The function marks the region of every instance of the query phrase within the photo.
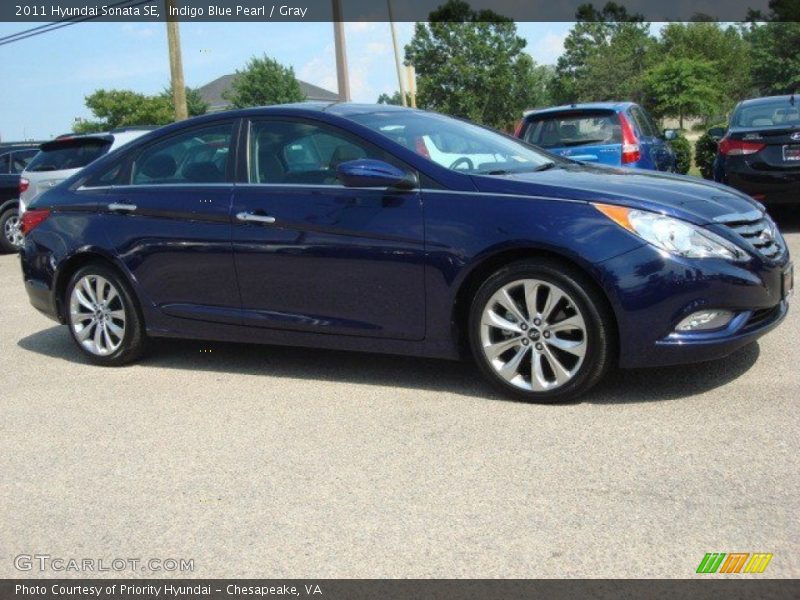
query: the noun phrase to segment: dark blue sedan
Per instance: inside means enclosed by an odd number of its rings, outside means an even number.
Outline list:
[[[592,387],[612,365],[641,367],[721,358],[769,331],[785,317],[792,278],[788,252],[780,234],[759,203],[725,186],[692,178],[588,165],[549,155],[518,140],[460,120],[398,107],[340,104],[300,104],[214,114],[164,127],[94,162],[82,172],[38,198],[23,217],[22,273],[34,307],[67,326],[79,350],[99,365],[121,365],[140,356],[149,336],[307,346],[457,359],[470,353],[487,378],[506,392],[526,400],[549,401],[574,397]]]

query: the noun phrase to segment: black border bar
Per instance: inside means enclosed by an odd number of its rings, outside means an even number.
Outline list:
[[[402,579],[386,580],[368,579],[360,580],[304,579],[270,580],[244,579],[22,579],[0,580],[0,599],[5,600],[159,600],[164,598],[176,600],[270,599],[371,600],[509,600],[535,599],[560,600],[613,600],[635,599],[660,600],[696,599],[721,600],[781,600],[800,597],[800,581],[789,579],[723,578],[717,574],[682,580],[605,580],[601,579],[567,580],[428,580]],[[137,588],[132,593],[122,592],[130,588]]]
[[[334,20],[334,3],[338,1],[341,9],[337,21],[389,21],[387,0],[3,0],[0,4],[0,22],[49,22],[85,18],[97,21],[148,22],[169,20],[208,22],[329,22]],[[624,9],[630,17],[650,21],[691,21],[699,18],[728,22],[742,22],[760,15],[764,19],[791,21],[800,20],[800,0],[616,0],[613,4]],[[580,8],[589,5],[599,11],[606,6],[608,0],[465,0],[474,11],[487,11],[522,22],[575,21]],[[400,22],[427,21],[430,13],[444,4],[446,0],[391,0],[394,20]],[[176,6],[180,13],[169,17],[167,3]]]

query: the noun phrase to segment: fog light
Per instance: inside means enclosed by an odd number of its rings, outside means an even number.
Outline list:
[[[707,310],[693,313],[685,318],[677,325],[676,330],[681,332],[696,331],[703,331],[719,329],[724,327],[730,322],[734,315],[733,312],[726,310]]]

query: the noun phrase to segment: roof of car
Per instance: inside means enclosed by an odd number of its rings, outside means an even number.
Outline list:
[[[394,105],[342,102],[304,102],[265,106],[229,111],[225,113],[212,113],[216,116],[223,114],[241,114],[245,115],[255,113],[284,112],[288,110],[294,112],[319,111],[344,116],[392,111],[413,111],[417,109]]]
[[[776,100],[784,100],[789,103],[793,95],[795,99],[795,103],[800,104],[800,95],[789,94],[785,95],[781,95],[752,98],[744,100],[740,103],[743,106],[758,105],[756,104],[772,102]]]
[[[585,110],[589,109],[606,110],[622,110],[636,103],[628,101],[610,101],[608,102],[578,103],[553,107],[549,107],[541,109],[533,109],[525,112],[525,116],[538,115],[550,113],[568,112],[574,110]]]

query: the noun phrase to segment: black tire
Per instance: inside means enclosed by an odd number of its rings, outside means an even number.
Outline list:
[[[586,392],[601,380],[616,359],[616,335],[613,317],[604,298],[585,274],[570,265],[549,259],[530,259],[509,264],[491,275],[480,287],[474,296],[469,315],[469,341],[472,354],[483,374],[493,385],[505,394],[526,402],[549,403],[572,400]],[[571,302],[566,305],[578,310],[585,326],[585,353],[580,364],[576,364],[574,375],[559,387],[543,391],[528,390],[509,382],[501,376],[485,354],[481,339],[482,317],[487,304],[500,289],[518,280],[534,279],[557,286],[569,295]],[[529,352],[533,353],[533,340],[524,343],[531,345]],[[532,327],[526,332],[533,336]],[[536,341],[546,341],[537,337]],[[559,334],[550,334],[555,338]]]
[[[63,300],[66,322],[72,338],[79,350],[93,363],[104,366],[121,366],[134,361],[140,357],[145,349],[147,340],[144,323],[138,303],[127,281],[112,268],[102,263],[90,263],[77,270],[70,279]],[[111,284],[118,293],[119,301],[113,300],[110,307],[119,311],[120,305],[124,310],[124,334],[118,340],[118,347],[111,352],[102,356],[86,348],[78,338],[74,325],[74,318],[71,313],[71,299],[75,288],[85,277],[101,277]]]
[[[4,253],[13,253],[19,251],[19,247],[15,246],[6,236],[6,226],[9,221],[10,220],[18,216],[18,210],[16,207],[12,207],[5,210],[0,216],[0,250]]]

